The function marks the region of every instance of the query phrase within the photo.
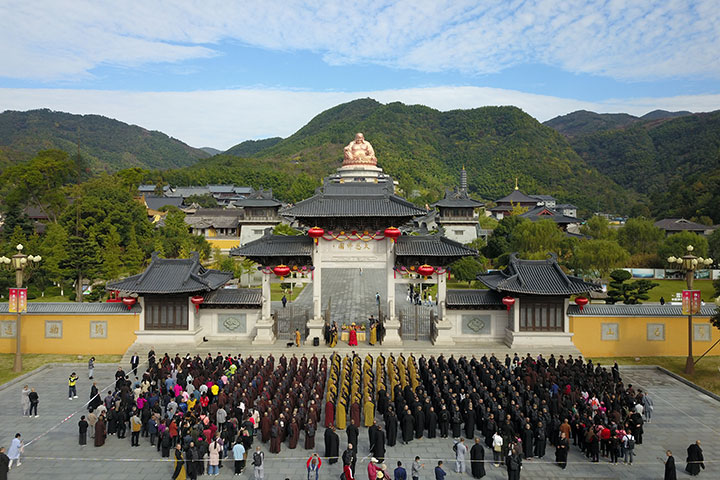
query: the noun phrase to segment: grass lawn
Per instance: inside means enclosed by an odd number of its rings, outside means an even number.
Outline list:
[[[639,362],[632,357],[614,357],[610,358],[596,357],[592,357],[593,363],[600,363],[605,366],[610,367],[616,361],[621,365],[658,365],[681,376],[702,387],[717,394],[720,394],[720,356],[705,356],[695,366],[695,372],[692,376],[684,373],[686,357],[639,357]],[[696,360],[703,352],[697,352]]]
[[[271,283],[271,301],[280,301],[284,293],[280,283]],[[298,286],[294,286],[292,292],[292,296],[288,290],[287,296],[289,301],[294,301],[307,284],[303,283]]]
[[[44,297],[39,297],[35,299],[30,299],[29,302],[70,302],[70,301],[69,297],[65,296],[46,296]]]
[[[680,293],[687,288],[686,281],[684,280],[673,280],[664,279],[660,280],[651,280],[656,283],[660,284],[649,292],[650,297],[649,302],[659,302],[661,295],[668,302],[670,302],[675,293]],[[702,299],[706,302],[710,302],[714,297],[714,289],[711,280],[694,280],[693,289],[702,291]]]
[[[86,365],[90,355],[85,355],[44,354],[23,354],[23,370],[20,374],[12,371],[14,360],[14,354],[2,353],[0,356],[0,384],[3,384],[22,374],[33,370],[47,363],[82,363]],[[120,362],[122,355],[95,355],[96,363],[116,363]]]

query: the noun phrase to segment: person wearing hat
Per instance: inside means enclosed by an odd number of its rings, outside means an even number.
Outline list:
[[[367,468],[368,474],[368,480],[376,480],[378,471],[379,470],[378,465],[377,466],[378,460],[374,457],[372,457],[369,463]]]

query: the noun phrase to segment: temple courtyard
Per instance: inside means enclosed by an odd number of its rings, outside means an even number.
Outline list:
[[[21,432],[27,444],[21,466],[10,470],[9,478],[86,480],[104,478],[141,480],[171,477],[173,463],[162,458],[147,438],[141,438],[139,448],[130,448],[130,437],[121,440],[110,436],[103,447],[94,447],[91,438],[87,446],[78,446],[77,425],[80,415],[85,414],[84,402],[88,399],[90,385],[84,364],[49,367],[18,382],[12,382],[0,388],[0,443],[7,446],[16,432]],[[596,464],[590,463],[575,447],[571,448],[568,467],[564,471],[552,463],[555,450],[548,445],[547,457],[524,462],[521,478],[544,479],[566,478],[571,479],[656,479],[662,477],[663,467],[661,461],[667,448],[675,453],[679,479],[688,475],[684,472],[685,451],[688,445],[698,439],[702,441],[707,467],[700,476],[706,478],[720,478],[720,464],[714,457],[720,449],[720,403],[653,368],[623,368],[621,372],[624,381],[649,392],[655,403],[653,422],[645,425],[644,443],[636,447],[636,457],[633,465],[610,465],[605,458]],[[461,478],[453,471],[452,439],[416,439],[408,445],[388,446],[385,462],[391,471],[399,459],[407,468],[416,454],[427,464],[421,479],[433,479],[432,467],[442,458],[449,478]],[[279,455],[267,454],[267,445],[260,443],[266,453],[265,479],[306,479],[305,462],[312,452],[299,448],[290,451],[285,444]],[[37,390],[40,397],[39,418],[22,418],[20,411],[20,391],[26,383]],[[367,429],[361,427],[358,463],[356,473],[358,479],[367,479],[367,461],[368,447]],[[95,376],[98,386],[110,386],[117,365],[101,365],[96,368]],[[67,377],[73,370],[79,373],[78,391],[80,399],[67,401]],[[439,351],[421,341],[416,348],[396,348],[391,351],[429,355]],[[274,347],[273,354],[329,353],[329,349],[323,347],[286,350]],[[340,462],[334,465],[323,464],[320,479],[337,479],[341,471]],[[489,479],[508,478],[504,468],[496,468],[489,462],[486,467]],[[316,451],[324,455],[323,428],[319,428],[316,438]],[[220,470],[220,477],[233,477],[231,460],[226,460],[225,467]],[[263,352],[258,348],[241,348],[243,353],[257,355]],[[339,432],[341,453],[346,444],[345,432]],[[251,469],[247,469],[240,478],[253,478]],[[485,459],[492,458],[492,453],[486,449]],[[456,355],[473,353],[469,351],[455,351]],[[476,348],[477,355],[485,353]],[[383,349],[386,355],[392,349]],[[471,478],[468,472],[462,478]]]

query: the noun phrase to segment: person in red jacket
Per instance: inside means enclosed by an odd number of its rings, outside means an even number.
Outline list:
[[[346,480],[355,480],[353,476],[352,477],[352,472],[351,468],[349,464],[345,464],[343,468],[344,478]]]
[[[317,453],[313,453],[313,454],[308,460],[306,465],[308,474],[308,480],[318,480],[320,468],[322,464],[322,462]]]

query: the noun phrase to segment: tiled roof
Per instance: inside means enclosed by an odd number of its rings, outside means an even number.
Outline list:
[[[243,216],[243,211],[240,209],[226,209],[212,208],[204,209],[200,208],[193,214],[189,214],[185,216],[185,223],[196,228],[207,228],[211,227],[220,228],[237,228],[239,221]]]
[[[326,182],[323,188],[311,198],[304,200],[285,210],[282,214],[294,217],[411,217],[427,213],[424,209],[419,208],[410,202],[392,193],[392,183],[353,182],[345,183],[334,183]]]
[[[601,286],[586,282],[579,278],[565,274],[558,264],[554,254],[545,260],[522,260],[517,258],[517,254],[512,254],[508,265],[505,270],[478,275],[478,279],[490,288],[499,292],[539,295],[556,295],[567,296],[575,294],[586,293],[593,290],[599,290]]]
[[[494,306],[503,307],[501,295],[493,290],[471,289],[449,289],[447,293],[446,303],[448,307]]]
[[[511,203],[515,204],[520,203],[531,203],[536,204],[538,200],[537,199],[527,195],[520,191],[516,189],[514,190],[507,196],[497,200],[495,202],[499,204],[502,203]]]
[[[66,302],[28,302],[28,314],[113,314],[130,313],[132,314],[138,313],[142,310],[137,303],[130,309],[120,302],[104,303],[88,303]],[[8,313],[8,303],[0,303],[0,313],[4,314]]]
[[[148,209],[159,210],[163,207],[169,205],[177,207],[181,206],[183,202],[183,199],[179,197],[171,197],[159,196],[145,195],[144,199]]]
[[[241,289],[237,288],[223,288],[204,294],[204,301],[201,307],[209,307],[223,305],[237,305],[260,306],[262,302],[262,295],[260,289],[255,289],[245,288]]]
[[[269,190],[262,190],[254,191],[244,198],[234,201],[235,205],[242,207],[278,207],[283,204],[279,201],[272,197],[274,196],[271,189]]]
[[[161,259],[154,251],[151,263],[142,274],[135,275],[122,280],[107,283],[106,289],[142,294],[163,294],[184,293],[205,292],[214,290],[222,286],[234,277],[231,272],[225,272],[216,270],[206,269],[200,264],[198,254],[194,252],[191,259]]]
[[[467,247],[460,243],[442,236],[436,235],[402,235],[397,239],[396,250],[396,255],[400,257],[405,256],[426,256],[449,257],[457,256],[461,257],[477,255],[477,251]]]
[[[581,312],[578,305],[571,304],[568,310],[568,315],[581,316],[636,316],[659,317],[684,317],[681,305],[642,304],[638,305],[612,304],[587,304]],[[705,304],[701,308],[701,312],[694,316],[699,316],[708,317],[713,315],[716,309],[714,305]]]
[[[553,196],[549,195],[529,195],[530,198],[536,199],[539,201],[556,201],[556,200]]]
[[[536,221],[544,219],[548,219],[560,224],[578,223],[579,221],[577,218],[564,215],[556,208],[547,207],[543,206],[539,206],[519,215],[521,217],[526,218],[532,221]]]
[[[695,231],[704,231],[713,229],[713,226],[704,225],[681,218],[665,218],[654,223],[654,226],[667,231],[678,231],[682,230]]]
[[[281,257],[292,256],[312,256],[313,239],[305,235],[292,236],[274,235],[270,233],[258,239],[250,242],[242,246],[231,249],[230,254],[234,256],[257,257],[270,257],[277,256]]]
[[[457,188],[453,190],[446,190],[444,198],[432,205],[432,206],[452,208],[453,207],[460,208],[475,208],[484,206],[484,203],[474,200],[468,196],[467,191]]]

